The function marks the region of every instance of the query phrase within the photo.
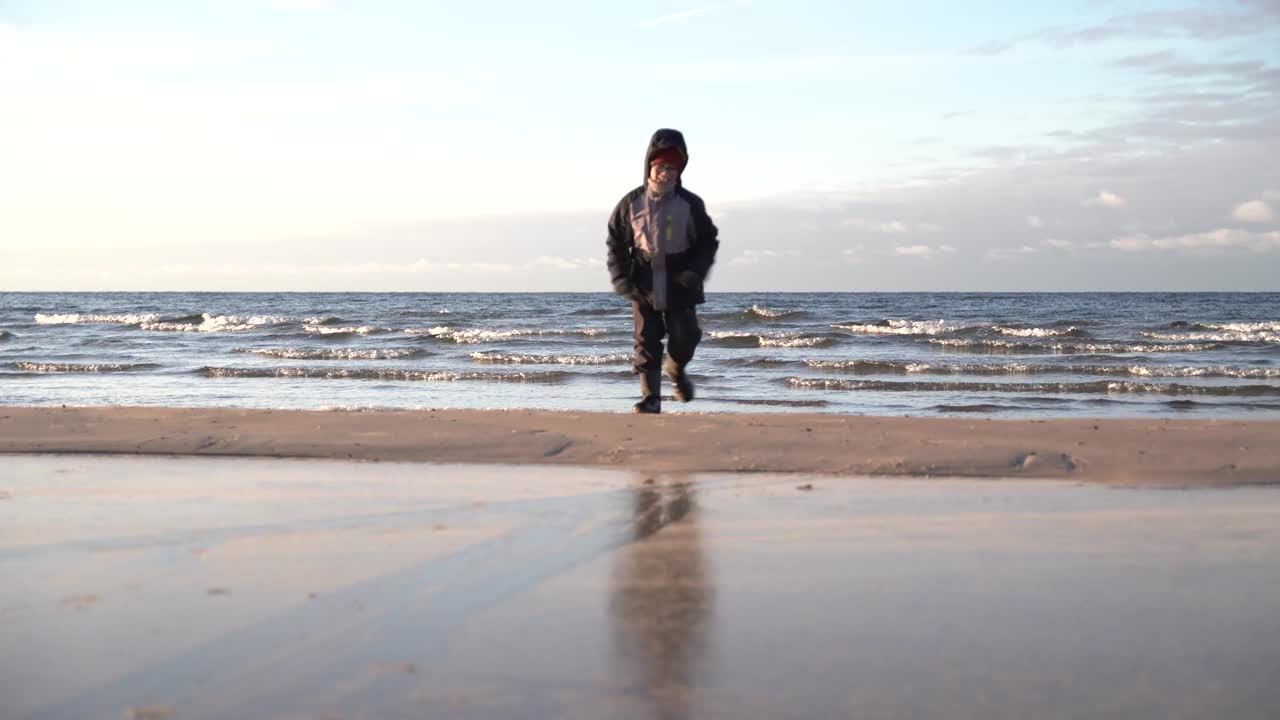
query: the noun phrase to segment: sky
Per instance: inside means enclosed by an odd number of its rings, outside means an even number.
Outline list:
[[[607,291],[605,224],[618,198],[641,183],[645,143],[657,127],[680,128],[690,145],[684,185],[704,199],[722,237],[709,291],[1280,291],[1280,0],[1083,0],[1031,3],[979,0],[810,1],[476,2],[313,0],[0,0],[0,290]]]

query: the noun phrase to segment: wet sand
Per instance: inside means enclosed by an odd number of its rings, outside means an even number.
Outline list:
[[[1280,483],[1280,421],[1064,419],[1010,420],[779,414],[666,414],[654,417],[625,414],[519,410],[311,411],[129,407],[92,408],[0,407],[0,452],[70,452],[339,458],[402,461],[572,465],[678,472],[755,471],[863,475],[1063,478],[1123,484],[1226,485]]]
[[[605,469],[261,459],[9,455],[0,463],[0,718],[835,718],[1273,718],[1280,712],[1280,620],[1274,590],[1280,586],[1280,488],[1268,487],[1158,489],[1036,480],[910,479],[723,473],[643,473]]]

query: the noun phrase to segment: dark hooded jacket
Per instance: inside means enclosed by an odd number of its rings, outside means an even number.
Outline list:
[[[608,224],[608,267],[615,291],[629,298],[665,310],[683,309],[705,302],[704,285],[719,246],[718,231],[707,213],[703,200],[683,187],[679,179],[675,188],[661,199],[651,198],[646,192],[650,162],[655,155],[665,150],[676,149],[688,161],[687,147],[681,132],[670,129],[660,129],[654,133],[645,152],[644,183],[624,196],[615,207]]]

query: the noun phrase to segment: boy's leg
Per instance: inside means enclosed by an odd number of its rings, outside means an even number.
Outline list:
[[[660,399],[660,372],[663,354],[663,346],[662,339],[667,330],[662,313],[655,310],[646,303],[633,302],[634,334],[634,362],[635,372],[640,376],[641,394],[642,400],[636,407],[637,412],[657,412]]]
[[[675,387],[675,396],[684,403],[693,399],[694,393],[693,385],[685,372],[685,366],[691,361],[702,334],[697,321],[696,309],[691,307],[683,310],[668,311],[665,318],[668,335],[668,357],[665,368]]]

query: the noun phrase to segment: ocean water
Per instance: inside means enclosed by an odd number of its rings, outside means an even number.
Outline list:
[[[282,408],[528,408],[629,411],[638,383],[631,372],[631,306],[613,294],[281,293],[0,293],[0,405],[148,405]],[[700,393],[693,404],[664,403],[664,411],[730,412],[785,411],[902,415],[1280,418],[1280,293],[1040,294],[926,293],[714,293],[699,311],[704,337],[690,370]]]

